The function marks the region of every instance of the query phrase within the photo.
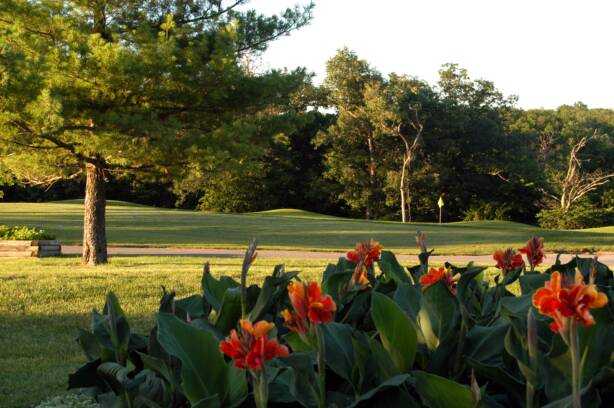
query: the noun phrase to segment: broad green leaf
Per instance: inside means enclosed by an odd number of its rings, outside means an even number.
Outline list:
[[[417,336],[415,327],[409,318],[394,301],[382,294],[373,291],[372,298],[372,304],[371,315],[380,336],[383,345],[399,370],[404,373],[409,372],[412,368],[416,352],[417,342]]]
[[[460,304],[464,305],[468,313],[471,309],[471,304],[470,304],[472,289],[471,291],[470,287],[475,278],[479,276],[482,277],[482,272],[487,268],[481,267],[476,267],[471,263],[465,268],[454,268],[451,273],[455,274],[459,270],[461,274],[456,289],[456,296]],[[475,284],[472,286],[475,287]]]
[[[238,368],[231,364],[228,370],[228,396],[226,400],[226,406],[232,408],[240,406],[247,397],[248,393],[248,387],[246,379],[246,372]]]
[[[209,273],[204,273],[202,279],[201,284],[202,286],[204,299],[208,302],[215,311],[219,312],[226,291],[231,288],[236,288],[240,286],[236,281],[229,277],[224,276],[217,280]]]
[[[78,370],[71,374],[69,374],[68,383],[68,389],[83,388],[87,388],[91,387],[102,386],[102,384],[98,376],[97,369],[101,363],[100,359],[88,362],[79,368]]]
[[[476,373],[485,378],[498,384],[510,393],[515,395],[519,398],[523,398],[525,390],[525,381],[516,377],[506,369],[504,365],[491,365],[485,364],[468,357],[465,360],[468,365],[475,370]]]
[[[382,391],[388,388],[398,388],[407,381],[411,379],[411,376],[407,374],[401,374],[393,377],[387,380],[380,384],[376,387],[357,397],[356,401],[349,408],[359,407],[361,404],[370,400],[377,394]],[[409,400],[415,404],[407,404],[407,401],[403,401],[403,405],[398,405],[405,407],[411,407],[415,406],[418,407],[419,405],[416,401],[412,401],[411,396]],[[394,406],[386,405],[387,407],[391,408]],[[364,406],[368,406],[368,404]]]
[[[530,294],[534,291],[544,286],[544,283],[550,279],[550,275],[545,273],[526,273],[520,277],[519,280],[522,295]]]
[[[403,283],[397,285],[397,288],[394,294],[394,300],[408,316],[410,316],[415,322],[417,319],[420,308],[420,304],[421,292],[419,287],[412,285]]]
[[[192,403],[191,404],[191,408],[221,408],[222,406],[218,395],[217,394],[212,396],[204,398],[196,402]]]
[[[438,282],[424,291],[421,298],[421,307],[418,316],[418,322],[425,339],[426,344],[429,349],[434,349],[438,347],[441,342],[455,331],[460,320],[460,314],[456,299],[442,282]]]
[[[98,337],[98,341],[113,353],[112,359],[117,362],[124,363],[128,353],[128,346],[130,339],[130,330],[128,322],[116,296],[113,292],[109,292],[107,295],[103,313],[93,324],[93,328],[94,334]],[[110,360],[108,354],[103,360]],[[94,313],[93,319],[97,318]]]
[[[306,352],[314,350],[313,346],[304,341],[298,333],[290,332],[283,336],[283,337],[286,342],[290,347],[293,352]]]
[[[129,376],[130,370],[122,365],[114,362],[106,362],[99,365],[97,369],[98,373],[104,380],[114,391],[117,394],[124,392],[127,385],[130,380]]]
[[[322,288],[324,292],[330,294],[336,302],[339,302],[340,296],[343,290],[347,285],[354,271],[355,265],[347,260],[345,257],[340,257],[336,265],[332,264],[328,264],[323,274],[322,281]]]
[[[188,400],[194,404],[200,403],[204,399],[209,399],[216,395],[224,402],[229,391],[228,378],[228,367],[219,351],[219,343],[212,334],[187,324],[172,315],[162,313],[157,316],[158,330],[158,340],[167,352],[181,360],[181,367],[182,387]]]
[[[79,333],[77,337],[77,342],[81,347],[88,361],[93,361],[100,358],[101,352],[100,345],[97,340],[97,337],[91,332],[86,331],[82,329],[78,329]]]
[[[498,323],[489,327],[476,325],[468,332],[465,347],[465,355],[474,359],[484,364],[493,365],[498,365],[503,363],[502,358],[502,354],[504,351],[504,345],[502,340],[508,331],[509,325],[505,323]]]
[[[179,384],[175,375],[174,369],[168,365],[166,361],[143,353],[138,353],[142,361],[145,368],[156,372],[162,376],[170,385],[173,390],[179,388]]]
[[[382,251],[380,259],[378,262],[378,264],[383,274],[397,283],[397,285],[403,283],[408,284],[412,283],[410,278],[404,267],[400,265],[395,256],[392,252],[388,251]]]
[[[140,402],[144,405],[139,405],[137,406],[152,407],[160,407],[160,405],[153,401],[156,401],[165,406],[168,406],[171,402],[171,393],[170,389],[162,379],[156,376],[155,372],[148,369],[144,369],[137,374],[127,387],[129,393],[134,394],[137,388],[135,399],[134,397],[135,402]]]
[[[472,408],[476,405],[468,386],[462,385],[451,380],[432,374],[421,371],[414,371],[413,375],[415,379],[415,387],[424,404],[432,408]]]
[[[250,321],[254,322],[262,319],[273,305],[279,304],[281,297],[285,295],[288,284],[297,274],[296,272],[291,272],[285,273],[284,270],[283,265],[277,265],[274,270],[272,276],[266,277],[259,292],[257,299],[249,314]]]
[[[270,384],[271,395],[279,402],[290,402],[294,401],[304,407],[310,408],[317,406],[317,391],[316,374],[314,370],[315,359],[312,353],[305,353],[299,352],[290,354],[288,358],[272,360],[270,364],[275,368],[280,369],[280,373]]]
[[[587,386],[580,390],[581,400],[581,406],[584,408],[597,408],[604,407],[603,402],[600,397],[599,393],[591,386]],[[571,394],[566,397],[553,401],[542,407],[543,408],[573,408],[573,398]]]
[[[326,363],[335,373],[351,383],[352,380],[352,371],[355,365],[354,358],[354,352],[352,342],[352,327],[346,324],[336,323],[330,323],[328,324],[319,326],[322,330],[324,338]]]
[[[175,302],[175,307],[177,311],[181,311],[181,317],[185,317],[189,316],[191,319],[203,317],[205,315],[205,311],[203,301],[203,297],[200,295],[193,295],[176,301]]]
[[[241,293],[239,288],[229,288],[224,294],[215,325],[216,329],[225,335],[229,333],[231,329],[235,328],[241,316]]]
[[[517,280],[521,275],[524,269],[524,267],[519,267],[515,269],[507,272],[508,273],[503,274],[503,278],[501,283],[500,284],[504,286],[510,285],[511,284]]]

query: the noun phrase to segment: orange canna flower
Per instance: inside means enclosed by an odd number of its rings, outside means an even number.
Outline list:
[[[581,323],[586,327],[596,324],[590,312],[590,309],[600,308],[605,306],[608,302],[607,296],[603,293],[598,291],[594,284],[586,285],[580,273],[576,271],[575,281],[571,284],[563,283],[560,272],[553,272],[549,281],[545,283],[544,287],[539,289],[534,293],[532,298],[533,304],[540,313],[555,319],[550,325],[550,329],[554,332],[563,333],[568,329],[570,320],[574,320]]]
[[[496,267],[500,269],[505,273],[513,270],[523,266],[524,262],[521,254],[517,253],[513,248],[509,248],[504,251],[500,250],[495,251],[493,255],[493,259],[497,262]]]
[[[369,286],[370,282],[368,278],[367,271],[366,267],[359,263],[356,267],[353,273],[349,283],[348,288],[352,288],[357,286],[361,289],[365,289]]]
[[[331,296],[323,294],[319,285],[317,282],[310,282],[306,284],[302,282],[291,282],[288,286],[288,293],[294,312],[286,310],[281,313],[285,321],[286,327],[295,332],[304,333],[308,330],[309,324],[321,324],[331,322],[336,309],[336,305]]]
[[[526,243],[525,247],[519,249],[519,252],[525,254],[527,258],[529,265],[533,268],[538,265],[542,263],[544,258],[544,249],[543,238],[539,237],[533,237]]]
[[[419,281],[422,286],[422,291],[442,280],[450,292],[454,295],[456,295],[456,288],[457,282],[460,278],[460,274],[456,274],[455,276],[451,276],[450,272],[443,267],[438,268],[430,268],[428,273],[420,277]]]
[[[380,258],[382,246],[376,241],[370,239],[370,240],[357,243],[355,249],[355,250],[347,252],[346,257],[350,262],[357,264],[361,263],[368,268],[372,266],[374,262],[379,260]]]
[[[281,312],[281,315],[284,320],[284,324],[287,328],[296,333],[303,334],[307,332],[308,328],[306,322],[304,318],[300,318],[297,313],[292,312],[286,309]]]
[[[221,352],[233,359],[235,366],[242,369],[248,369],[253,371],[257,371],[261,370],[265,362],[277,357],[287,357],[289,354],[287,347],[279,344],[277,340],[268,338],[268,333],[274,326],[274,324],[266,321],[260,321],[253,325],[250,321],[243,319],[239,323],[240,328],[239,331],[233,329],[228,337],[219,344]]]

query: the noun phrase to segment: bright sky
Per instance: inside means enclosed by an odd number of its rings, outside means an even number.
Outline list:
[[[304,67],[317,74],[316,82],[320,82],[325,72],[325,61],[343,46],[347,46],[384,74],[394,72],[416,76],[432,83],[436,81],[438,70],[443,63],[454,62],[469,70],[471,77],[492,80],[504,93],[519,95],[519,106],[526,108],[550,107],[582,101],[590,107],[614,107],[614,0],[421,0],[317,0],[312,24],[273,43],[260,62],[261,68]],[[252,0],[251,6],[267,13],[275,13],[296,3],[305,4],[308,0]]]

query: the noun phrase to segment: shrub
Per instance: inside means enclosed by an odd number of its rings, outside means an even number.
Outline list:
[[[363,242],[336,263],[326,266],[321,282],[300,282],[298,273],[277,265],[261,286],[244,284],[255,256],[255,245],[247,250],[239,283],[228,276],[214,277],[205,264],[201,292],[182,299],[163,289],[155,326],[145,335],[133,333],[116,296],[109,292],[102,313],[92,312],[91,330],[81,330],[77,339],[88,361],[69,377],[69,388],[90,389],[105,406],[223,407],[282,406],[324,407],[391,406],[472,408],[478,406],[492,407],[541,406],[570,406],[570,400],[582,390],[582,399],[588,407],[612,399],[610,357],[614,351],[614,343],[610,341],[614,321],[608,300],[613,292],[614,276],[609,268],[593,259],[575,258],[565,265],[558,262],[543,273],[534,273],[534,267],[543,261],[542,239],[532,238],[520,252],[528,257],[530,268],[526,270],[522,256],[515,250],[496,251],[499,273],[491,283],[484,279],[484,268],[471,264],[461,267],[447,263],[441,268],[430,268],[424,234],[418,236],[420,265],[405,268],[375,241]],[[559,295],[559,280],[563,289],[579,296]],[[518,296],[507,290],[510,284],[520,287]],[[566,302],[564,316],[556,310]],[[576,312],[585,327],[574,321]]]
[[[589,203],[584,202],[573,206],[566,212],[559,208],[542,210],[538,214],[539,225],[544,228],[553,229],[582,229],[610,225],[614,225],[614,208],[598,208],[593,206]]]
[[[0,239],[7,240],[50,240],[55,239],[55,236],[49,233],[44,230],[33,227],[23,226],[12,226],[0,225]]]
[[[477,221],[490,220],[507,221],[511,220],[510,214],[511,208],[509,205],[498,205],[491,203],[482,203],[470,207],[469,209],[464,212],[464,221]]]
[[[92,397],[84,394],[68,394],[66,395],[53,397],[46,400],[37,405],[36,408],[99,408],[102,406],[96,402]]]

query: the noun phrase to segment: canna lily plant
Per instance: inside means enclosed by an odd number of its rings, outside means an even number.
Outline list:
[[[92,313],[92,330],[80,330],[78,340],[88,361],[70,376],[69,387],[86,390],[106,405],[138,407],[156,406],[173,408],[198,407],[358,407],[362,406],[460,408],[538,406],[598,406],[614,399],[612,366],[614,321],[611,299],[614,285],[613,271],[595,259],[575,258],[565,264],[558,262],[540,273],[535,269],[545,261],[543,239],[532,237],[520,251],[510,249],[493,254],[501,273],[492,280],[480,266],[430,265],[426,234],[418,233],[419,264],[406,267],[374,240],[360,242],[336,263],[327,266],[320,281],[301,281],[299,272],[286,270],[280,264],[258,285],[249,285],[249,269],[257,259],[255,242],[251,242],[237,278],[215,275],[207,263],[203,272],[200,292],[181,299],[164,289],[154,327],[145,334],[133,333],[115,295],[109,295],[102,313]]]
[[[585,284],[582,275],[576,270],[574,282],[565,282],[559,272],[553,272],[549,281],[545,283],[544,287],[537,290],[532,297],[532,303],[540,313],[553,319],[549,326],[552,331],[559,334],[569,348],[571,354],[572,374],[572,400],[574,408],[579,408],[581,404],[580,388],[581,384],[582,364],[580,358],[580,354],[578,334],[578,324],[588,327],[594,325],[595,321],[590,310],[604,307],[608,302],[607,296],[603,293],[598,291],[594,284]]]
[[[382,246],[378,242],[371,239],[367,241],[357,243],[354,250],[347,252],[346,257],[348,261],[356,265],[353,273],[348,285],[348,290],[352,290],[356,288],[360,290],[366,289],[370,284],[369,271],[372,271],[373,263],[380,260]]]
[[[254,395],[256,406],[260,408],[268,407],[268,384],[265,369],[265,363],[270,360],[281,357],[289,357],[289,352],[287,347],[279,344],[277,340],[268,338],[268,334],[275,326],[273,323],[262,321],[253,324],[248,320],[242,318],[239,322],[239,331],[233,329],[230,334],[225,340],[221,341],[219,347],[221,352],[232,359],[237,368],[248,370],[253,377],[254,385]]]
[[[422,275],[419,279],[423,291],[440,281],[443,282],[446,287],[451,293],[451,294],[456,295],[456,287],[457,283],[460,278],[460,273],[453,276],[451,275],[450,271],[443,267],[439,268],[431,268],[426,275]]]
[[[535,272],[535,268],[543,262],[545,256],[544,253],[544,243],[543,238],[535,236],[528,240],[525,246],[519,249],[520,253],[525,255],[528,263],[530,267],[530,272]]]
[[[322,293],[320,286],[317,282],[310,282],[306,284],[301,282],[291,282],[288,286],[288,294],[293,310],[286,309],[281,313],[286,327],[300,336],[305,343],[315,347],[318,371],[318,407],[326,407],[326,391],[325,378],[326,374],[325,357],[325,348],[324,337],[320,325],[328,323],[332,321],[336,309],[336,305],[331,296]]]

